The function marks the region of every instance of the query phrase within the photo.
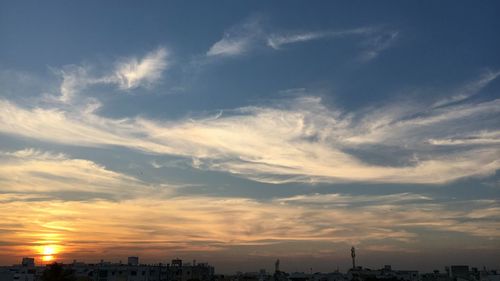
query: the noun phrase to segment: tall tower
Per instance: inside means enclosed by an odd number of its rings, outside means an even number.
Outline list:
[[[275,271],[277,274],[280,270],[280,267],[279,269],[280,265],[280,261],[278,258],[275,263]]]
[[[356,268],[355,259],[356,255],[354,245],[351,249],[352,265],[353,263],[352,268],[354,269]]]

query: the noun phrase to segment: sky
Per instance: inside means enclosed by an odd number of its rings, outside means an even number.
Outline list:
[[[278,257],[284,271],[330,271],[350,268],[350,247],[357,247],[357,264],[377,269],[388,263],[399,269],[434,270],[452,264],[494,267],[500,266],[500,41],[500,3],[494,1],[23,1],[1,1],[0,7],[0,264],[15,264],[24,256],[35,257],[39,264],[55,261],[125,261],[127,256],[138,255],[143,263],[166,262],[175,257],[212,263],[218,273],[272,269]]]

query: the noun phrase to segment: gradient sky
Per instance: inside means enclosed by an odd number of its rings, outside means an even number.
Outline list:
[[[359,265],[375,267],[391,264],[397,268],[429,270],[451,264],[500,267],[500,82],[500,3],[496,1],[175,1],[1,1],[0,6],[0,264],[16,263],[24,256],[35,256],[39,262],[46,254],[60,261],[126,260],[128,255],[140,255],[142,262],[165,262],[174,257],[211,262],[219,273],[270,268],[277,257],[286,271],[329,271],[349,268],[351,244],[357,247]]]

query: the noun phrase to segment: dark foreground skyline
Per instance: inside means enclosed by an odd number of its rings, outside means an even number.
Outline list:
[[[421,260],[408,253],[395,259],[382,255],[380,255],[371,261],[360,255],[360,251],[358,249],[353,260],[351,252],[345,252],[343,257],[333,257],[329,263],[323,264],[324,257],[318,258],[309,258],[305,264],[302,259],[295,260],[289,257],[261,257],[258,262],[250,257],[246,262],[224,260],[226,261],[220,261],[213,257],[207,256],[202,260],[198,257],[186,258],[186,256],[158,259],[154,260],[141,258],[140,256],[125,256],[115,259],[103,259],[98,257],[90,260],[83,260],[73,259],[69,257],[63,260],[55,256],[24,257],[22,258],[15,257],[15,262],[11,264],[4,264],[0,266],[9,266],[15,264],[27,264],[44,267],[54,263],[67,264],[86,264],[97,265],[101,264],[112,265],[142,264],[143,265],[163,265],[165,266],[178,263],[190,266],[195,265],[209,265],[214,268],[214,272],[218,274],[234,274],[238,272],[257,272],[261,270],[273,273],[277,268],[281,271],[290,273],[295,272],[301,272],[309,274],[319,272],[347,272],[354,269],[359,270],[377,270],[385,267],[389,265],[394,269],[416,271],[423,273],[431,273],[437,270],[443,273],[452,265],[467,265],[470,269],[493,270],[497,270],[500,266],[500,260],[493,258],[487,263],[478,263],[473,261],[474,256],[460,257],[450,260],[446,260],[440,259],[438,255],[428,259],[425,263],[417,263],[406,266],[401,266],[409,262],[400,259],[415,260]],[[483,254],[482,259],[488,258]],[[365,254],[361,250],[361,255]]]
[[[139,257],[135,256],[128,257],[125,262],[121,261],[115,263],[102,260],[97,263],[86,263],[74,260],[70,263],[64,263],[52,262],[45,265],[35,265],[35,258],[23,258],[21,264],[9,266],[0,266],[0,280],[5,281],[25,280],[58,281],[64,280],[95,281],[133,280],[152,281],[213,281],[217,280],[246,281],[342,281],[374,281],[378,280],[393,281],[494,281],[500,279],[500,272],[495,269],[471,267],[463,264],[446,266],[443,271],[435,269],[431,272],[420,272],[416,270],[399,269],[387,264],[379,268],[367,268],[356,264],[356,256],[352,247],[352,267],[345,272],[341,272],[338,268],[332,271],[324,272],[314,271],[312,267],[306,272],[295,271],[289,272],[282,269],[280,259],[275,260],[273,270],[262,269],[250,271],[239,271],[232,273],[225,273],[216,271],[213,265],[205,262],[187,262],[177,258],[167,263],[141,263]]]

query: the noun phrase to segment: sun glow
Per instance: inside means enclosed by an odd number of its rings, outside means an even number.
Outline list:
[[[59,252],[59,247],[56,245],[44,245],[46,246],[42,246],[40,250],[41,258],[43,262],[50,262],[54,260],[55,259],[55,255]]]
[[[54,256],[50,255],[46,256],[43,256],[42,259],[43,262],[50,262],[54,260]]]

